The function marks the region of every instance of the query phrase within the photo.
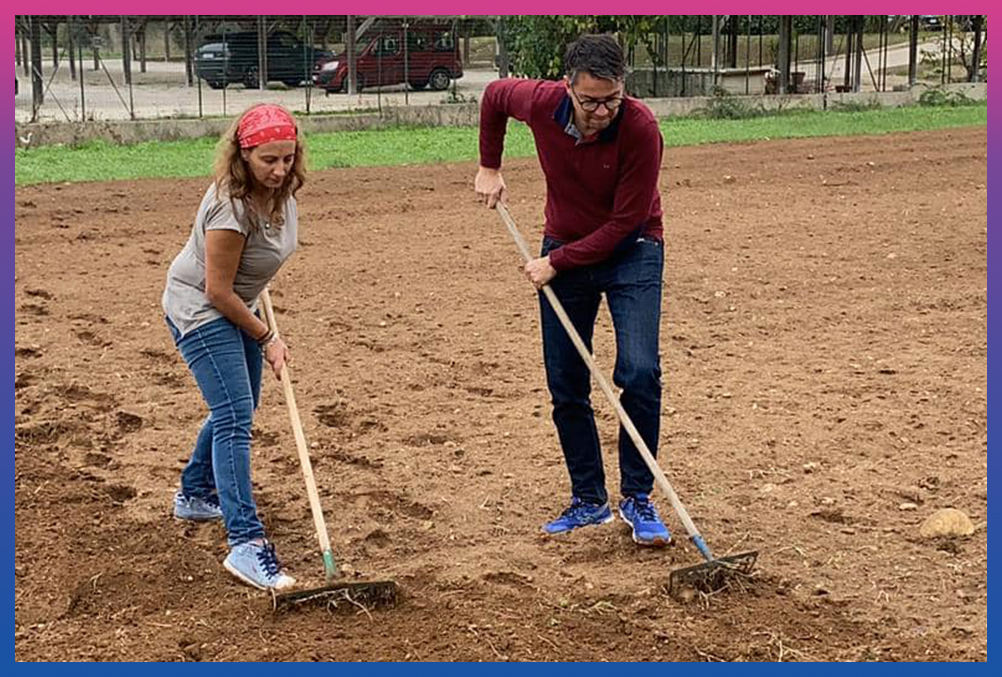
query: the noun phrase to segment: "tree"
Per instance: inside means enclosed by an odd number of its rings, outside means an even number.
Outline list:
[[[587,33],[617,33],[624,49],[628,54],[639,43],[644,43],[651,55],[657,51],[651,48],[651,37],[658,29],[664,17],[644,15],[612,15],[590,16],[568,15],[545,15],[541,16],[518,16],[506,17],[504,35],[513,71],[517,75],[539,78],[554,79],[563,75],[563,56],[567,45],[581,35]]]

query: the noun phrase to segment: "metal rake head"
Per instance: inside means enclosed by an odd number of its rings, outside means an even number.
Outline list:
[[[394,581],[359,581],[339,583],[311,589],[294,591],[275,595],[275,609],[293,608],[308,604],[329,607],[337,607],[343,604],[347,607],[353,606],[367,611],[371,607],[397,605],[399,589]]]
[[[670,575],[668,590],[669,594],[677,597],[684,594],[688,590],[694,590],[710,593],[718,591],[726,587],[735,578],[747,578],[751,576],[758,556],[757,550],[743,553],[716,558],[704,563],[672,571]]]

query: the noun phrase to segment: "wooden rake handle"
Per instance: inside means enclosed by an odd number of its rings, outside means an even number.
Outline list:
[[[284,363],[280,373],[280,378],[289,412],[300,463],[306,485],[310,507],[320,547],[324,558],[325,572],[328,582],[333,577],[335,570],[328,534],[317,490],[311,462],[299,413],[296,403],[288,367]],[[278,338],[279,332],[269,291],[266,287],[260,296],[269,328]]]
[[[655,479],[659,487],[668,498],[691,538],[698,545],[702,543],[702,538],[687,511],[653,456],[609,383],[596,364],[592,355],[585,345],[555,293],[549,285],[544,285],[542,291],[598,385],[615,410],[620,422],[632,440]],[[526,262],[534,259],[525,241],[504,204],[499,201],[495,208],[508,229]],[[712,559],[707,548],[704,553],[701,546],[701,551],[707,559]]]

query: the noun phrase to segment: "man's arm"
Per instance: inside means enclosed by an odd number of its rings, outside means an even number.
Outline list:
[[[475,190],[480,198],[491,208],[506,197],[506,186],[500,172],[501,163],[508,118],[513,117],[528,124],[531,118],[533,96],[539,80],[502,79],[490,83],[484,92],[481,104],[480,127],[480,166],[475,181]]]

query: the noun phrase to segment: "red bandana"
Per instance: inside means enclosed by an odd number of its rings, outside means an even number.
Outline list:
[[[241,148],[252,148],[271,141],[280,140],[297,140],[297,131],[295,123],[291,116],[279,106],[268,104],[253,107],[241,119],[238,126],[238,137]]]

